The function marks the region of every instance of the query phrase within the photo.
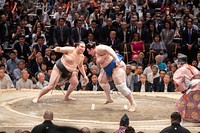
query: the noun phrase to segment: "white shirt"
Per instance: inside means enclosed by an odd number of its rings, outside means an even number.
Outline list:
[[[164,92],[169,92],[167,91],[168,85],[169,84],[164,83]]]
[[[46,86],[48,86],[49,82],[47,81],[45,81],[42,83],[38,81],[36,84],[36,89],[42,89]]]
[[[9,89],[13,87],[13,84],[8,74],[5,74],[3,78],[4,79],[0,79],[0,89]]]
[[[97,83],[95,86],[93,83],[93,91],[97,91],[97,88],[98,90]]]
[[[145,84],[141,84],[141,88],[140,92],[145,92]]]
[[[24,89],[22,88],[27,89],[32,89],[33,88],[33,84],[32,80],[28,79],[27,80],[23,80],[21,77],[16,83],[16,89]]]

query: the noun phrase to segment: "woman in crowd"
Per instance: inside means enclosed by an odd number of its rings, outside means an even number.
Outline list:
[[[174,36],[174,31],[175,30],[171,29],[171,23],[169,22],[165,22],[165,29],[162,30],[161,35],[161,41],[164,42],[165,45],[169,45],[173,40]]]
[[[141,52],[145,52],[144,43],[145,42],[141,40],[140,35],[139,33],[135,33],[133,36],[133,41],[129,44],[131,44],[132,58],[132,60],[134,55],[138,55],[139,53],[139,52],[143,51]]]
[[[154,57],[159,54],[162,55],[163,58],[167,58],[167,50],[164,43],[161,41],[161,39],[160,35],[156,34],[158,35],[155,35],[153,43],[151,43],[149,50],[150,48],[150,54],[153,54],[154,56]]]

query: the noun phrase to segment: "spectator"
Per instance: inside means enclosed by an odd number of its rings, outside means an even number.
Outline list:
[[[157,67],[158,65],[159,70],[165,70],[166,71],[167,70],[167,66],[164,62],[163,64],[163,57],[161,55],[157,55],[155,58],[156,62]]]
[[[161,35],[161,40],[165,45],[169,45],[173,40],[174,36],[174,31],[175,30],[171,29],[171,23],[169,22],[165,22],[165,29],[162,30]]]
[[[85,90],[94,91],[103,91],[103,90],[99,84],[98,81],[98,75],[94,74],[92,75],[91,76],[90,82],[86,85],[86,86]]]
[[[52,52],[50,48],[46,48],[45,51],[44,61],[46,64],[49,60],[50,62],[50,56],[51,52]]]
[[[189,65],[191,62],[193,58],[194,60],[196,56],[198,51],[198,44],[197,46],[198,39],[198,35],[197,30],[196,30],[191,26],[193,26],[193,22],[191,21],[187,21],[187,26],[182,32],[182,45],[181,45],[183,52],[184,55],[185,53],[188,57]]]
[[[63,7],[61,6],[59,6],[57,10],[56,8],[57,11],[54,13],[53,18],[54,19],[57,21],[60,19],[58,18],[63,18],[64,16]]]
[[[6,63],[7,67],[8,73],[10,76],[12,80],[14,77],[13,72],[17,67],[17,63],[18,65],[19,59],[17,57],[16,53],[13,51],[12,50],[9,54],[10,59],[6,61],[8,62]]]
[[[126,82],[129,89],[131,89],[131,81],[132,77],[134,74],[132,72],[132,67],[129,63],[127,66],[126,64]]]
[[[45,42],[45,38],[43,36],[39,36],[37,39],[37,44],[33,45],[33,49],[35,49],[37,54],[37,52],[41,52],[43,57],[45,56],[45,51],[47,47],[44,43]]]
[[[165,11],[166,12],[167,9],[170,11],[166,13],[169,14],[174,14],[175,12],[175,8],[173,4],[173,0],[165,0],[164,3],[163,5],[162,3],[161,10],[162,15]]]
[[[21,72],[21,77],[16,83],[16,88],[17,90],[24,89],[33,89],[33,81],[29,79],[29,72],[25,69],[24,68]]]
[[[50,55],[50,59],[47,63],[47,68],[51,67],[52,69],[55,64],[57,60],[57,56],[55,52],[53,51],[51,51]]]
[[[161,39],[160,35],[156,35],[155,34],[153,43],[150,44],[150,49],[149,47],[150,53],[151,54],[155,56],[160,54],[160,56],[161,54],[163,58],[167,58],[168,54],[167,56],[167,50],[165,45],[161,40]]]
[[[138,82],[134,84],[134,92],[152,92],[152,84],[148,81],[147,80],[147,76],[143,74],[140,74],[139,81]]]
[[[0,88],[3,89],[10,89],[12,85],[12,82],[10,78],[6,73],[5,75],[5,69],[4,68],[0,68]]]
[[[4,46],[4,47],[8,47],[8,45],[11,39],[11,26],[9,20],[7,18],[9,17],[5,14],[1,14],[0,17],[0,22],[1,20],[0,27],[0,32],[1,30],[0,35],[0,43],[5,45]]]
[[[13,82],[15,86],[17,81],[18,80],[21,78],[21,72],[24,68],[25,70],[25,61],[23,60],[19,60],[18,65],[18,66],[13,72],[14,77]]]
[[[37,42],[38,44],[38,40],[42,38],[44,39],[44,42],[42,43],[46,44],[46,40],[45,36],[42,32],[40,27],[36,28],[36,30],[37,31],[33,32],[32,37],[32,46],[34,46]]]
[[[133,56],[136,55],[137,55],[141,52],[145,52],[144,41],[141,40],[140,35],[139,33],[134,33],[132,42],[129,44],[131,44],[132,58],[133,60]]]
[[[155,91],[159,92],[174,92],[175,91],[175,87],[174,84],[171,79],[169,74],[165,74],[163,79],[164,83],[164,86],[160,86],[158,89],[158,90]]]
[[[171,115],[171,126],[165,128],[161,131],[160,132],[160,133],[164,133],[168,132],[173,133],[171,132],[182,133],[192,133],[187,129],[185,128],[180,125],[181,121],[181,115],[177,112],[173,112]]]
[[[147,73],[147,81],[150,81],[148,82],[153,83],[153,81],[156,77],[160,77],[159,76],[158,66],[157,65],[153,65],[152,67],[152,71],[153,72]]]
[[[88,18],[89,16],[89,12],[86,8],[86,5],[83,1],[80,6],[80,10],[79,8],[78,12],[80,15],[84,15],[85,18]]]
[[[45,74],[43,72],[40,72],[37,74],[37,78],[38,80],[36,84],[36,89],[41,89],[46,86],[48,86],[48,81],[45,80]]]
[[[199,71],[200,69],[198,67],[198,61],[195,59],[193,59],[191,63],[191,65],[198,69]]]
[[[138,56],[139,58],[138,64],[139,64],[143,66],[143,70],[144,69],[147,67],[148,63],[147,58],[146,60],[144,52],[139,52]]]
[[[171,71],[168,71],[167,74],[169,74],[171,79],[173,79],[173,76],[175,72],[178,68],[176,63],[172,63],[171,66]]]
[[[136,83],[139,82],[140,76],[143,72],[143,67],[142,66],[138,66],[137,69],[137,71],[132,77],[130,85],[131,83],[131,90],[133,91]]]
[[[160,88],[164,88],[164,81],[163,80],[166,73],[166,71],[164,70],[160,70],[159,73],[160,76],[153,79],[152,91],[153,90],[155,92],[160,91]]]
[[[155,35],[159,33],[158,32],[156,28],[154,23],[153,22],[149,24],[147,33],[146,37],[147,36],[145,40],[145,43],[147,43],[151,44],[153,42],[154,38]]]
[[[20,35],[18,38],[18,42],[14,44],[13,48],[16,50],[17,50],[18,54],[18,59],[24,59],[27,63],[28,61],[28,57],[31,53],[29,46],[31,46],[26,42],[25,41],[25,36],[24,35]]]

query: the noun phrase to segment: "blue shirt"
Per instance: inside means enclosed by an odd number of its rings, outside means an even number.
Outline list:
[[[167,65],[165,63],[161,62],[159,66],[156,61],[156,65],[158,66],[159,70],[167,70]]]

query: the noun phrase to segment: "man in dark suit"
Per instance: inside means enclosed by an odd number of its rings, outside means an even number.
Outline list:
[[[134,88],[134,92],[152,92],[152,85],[148,80],[147,82],[147,78],[145,74],[140,74],[139,82],[135,83]]]
[[[31,52],[30,51],[29,45],[26,41],[25,43],[25,37],[26,36],[23,35],[19,36],[18,41],[18,42],[14,44],[13,48],[18,51],[18,58],[20,59],[24,59],[27,63],[28,61],[28,56],[29,56]]]
[[[161,86],[159,89],[158,87],[156,91],[159,92],[174,92],[175,91],[175,87],[173,82],[171,81],[170,76],[169,74],[165,74],[163,81],[164,81],[164,86]]]
[[[197,29],[196,31],[193,27],[193,23],[190,19],[187,23],[187,27],[183,30],[182,35],[182,44],[181,46],[184,53],[185,54],[188,56],[188,60],[189,62],[187,63],[191,63],[192,59],[195,59],[196,56],[198,51],[198,34]]]
[[[11,35],[10,37],[11,33],[10,26],[11,28],[9,21],[7,21],[7,17],[6,14],[1,14],[0,19],[0,43],[2,44],[6,42],[9,42],[11,39]]]
[[[107,45],[113,48],[114,50],[119,52],[120,50],[120,46],[121,48],[120,43],[118,38],[116,38],[116,32],[115,31],[111,31],[109,37],[108,39],[107,37],[106,44]]]
[[[91,76],[91,81],[87,84],[85,90],[94,91],[103,91],[103,90],[99,84],[98,81],[98,75],[94,74]]]
[[[64,46],[68,45],[69,41],[70,34],[70,30],[67,26],[63,25],[65,24],[65,19],[63,18],[59,18],[59,24],[55,29],[53,35],[53,39],[54,43],[58,45],[59,46]]]
[[[159,74],[161,76],[154,78],[153,82],[152,91],[156,92],[160,90],[160,88],[164,88],[164,83],[163,79],[165,74],[166,74],[166,71],[165,70],[161,70],[160,69]]]
[[[83,23],[81,19],[77,19],[79,20],[75,20],[75,22],[74,22],[76,26],[73,28],[72,27],[71,34],[71,40],[72,44],[77,43],[81,41],[84,41],[84,38],[85,40],[88,36],[88,31],[84,28],[82,27],[82,23]]]
[[[122,22],[121,25],[121,27],[117,34],[117,36],[119,39],[121,43],[130,43],[131,42],[130,37],[131,39],[131,32],[128,28],[127,30],[127,23],[126,22]]]
[[[39,36],[37,39],[37,45],[36,43],[33,47],[34,50],[35,48],[37,54],[37,52],[41,52],[43,57],[45,56],[45,51],[47,47],[48,46],[44,45],[44,37],[43,36]]]

